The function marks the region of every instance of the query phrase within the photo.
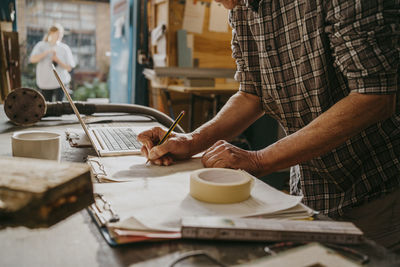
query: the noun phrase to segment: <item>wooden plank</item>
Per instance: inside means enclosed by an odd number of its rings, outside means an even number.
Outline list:
[[[0,24],[0,103],[3,103],[4,100],[7,95],[10,91],[10,84],[8,72],[8,65],[6,57],[3,39],[2,29]]]
[[[56,161],[12,157],[0,157],[0,168],[2,171],[0,174],[0,196],[1,200],[0,211],[0,228],[3,226],[17,226],[22,225],[30,227],[46,227],[52,225],[61,220],[93,203],[93,191],[90,168],[87,164],[64,162],[60,163]]]
[[[177,31],[182,29],[184,9],[185,5],[180,1],[169,0],[169,23],[167,26],[167,66],[177,66]]]
[[[18,32],[3,32],[3,37],[5,54],[8,65],[8,68],[10,85],[9,89],[13,90],[13,89],[21,87],[21,75],[20,68],[19,51]]]

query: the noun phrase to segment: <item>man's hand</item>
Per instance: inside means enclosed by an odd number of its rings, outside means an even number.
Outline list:
[[[52,57],[52,61],[57,63],[60,64],[60,60],[57,56],[54,50]]]
[[[34,55],[29,58],[30,63],[37,63],[43,59],[44,58],[48,56],[54,57],[52,56],[54,56],[56,52],[55,53],[54,49],[49,49],[47,50],[42,53]]]
[[[141,149],[142,153],[153,163],[157,165],[162,165],[167,166],[172,164],[176,160],[188,159],[192,156],[191,152],[191,148],[193,139],[191,135],[185,134],[171,133],[168,139],[161,145],[157,145],[158,143],[163,137],[168,130],[163,129],[160,127],[155,127],[151,129],[143,132],[138,135],[138,139],[143,145]]]
[[[187,159],[194,155],[203,151],[211,146],[217,141],[221,139],[226,140],[230,140],[242,132],[256,120],[264,114],[261,103],[258,96],[242,92],[239,92],[230,98],[218,114],[212,119],[191,133],[185,134],[172,133],[166,142],[159,146],[157,145],[164,135],[167,130],[157,127],[139,134],[138,140],[143,143],[142,152],[149,160],[158,165],[168,165],[172,164],[173,160]]]
[[[55,50],[52,56],[52,61],[57,63],[60,66],[69,72],[72,70],[72,67],[69,65],[62,62],[57,56],[55,52]]]
[[[202,161],[203,165],[206,167],[241,169],[246,171],[252,174],[257,176],[261,169],[260,165],[256,151],[247,151],[239,148],[225,141],[221,140],[218,141],[203,154]]]

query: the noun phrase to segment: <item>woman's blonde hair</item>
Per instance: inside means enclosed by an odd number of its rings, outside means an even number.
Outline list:
[[[49,28],[48,32],[46,34],[43,39],[43,41],[44,41],[48,42],[49,40],[49,36],[50,34],[55,32],[59,32],[60,36],[63,36],[64,30],[64,29],[61,24],[55,23],[57,24],[55,24]]]

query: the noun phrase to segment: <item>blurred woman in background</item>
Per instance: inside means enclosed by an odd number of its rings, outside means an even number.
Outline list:
[[[52,102],[54,94],[56,101],[62,101],[64,94],[52,71],[52,64],[55,65],[61,79],[64,84],[68,84],[72,78],[69,73],[75,66],[75,62],[73,58],[71,50],[66,44],[61,42],[64,32],[63,28],[60,24],[52,25],[44,37],[43,40],[36,44],[33,49],[29,59],[31,63],[37,63],[36,70],[36,83],[46,101]]]

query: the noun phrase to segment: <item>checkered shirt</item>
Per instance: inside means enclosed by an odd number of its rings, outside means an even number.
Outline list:
[[[303,202],[316,210],[334,217],[353,207],[392,191],[400,187],[400,116],[399,71],[400,43],[399,38],[400,0],[335,0],[331,1],[311,0],[260,0],[258,4],[249,3],[245,0],[239,0],[238,5],[229,13],[229,19],[232,29],[232,53],[237,65],[236,80],[240,82],[241,91],[259,96],[266,114],[276,119],[289,135],[305,126],[351,92],[367,94],[397,94],[396,112],[391,118],[371,126],[328,153],[291,168],[291,194],[304,195]]]

